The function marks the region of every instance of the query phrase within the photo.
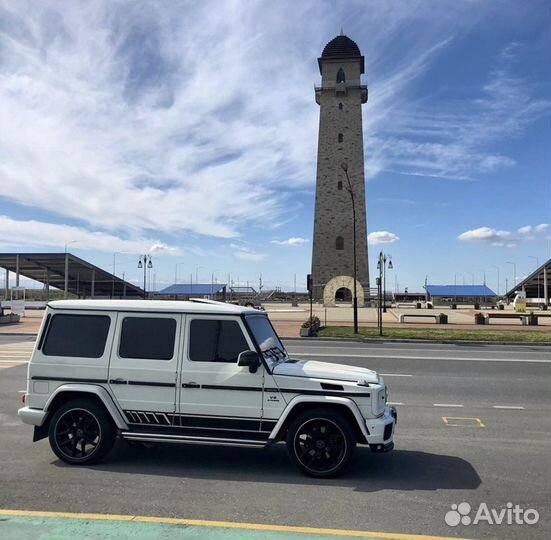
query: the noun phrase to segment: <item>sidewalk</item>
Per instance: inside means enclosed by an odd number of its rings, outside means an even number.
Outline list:
[[[551,327],[547,319],[538,326],[521,326],[520,322],[494,321],[489,325],[479,326],[465,321],[474,316],[466,312],[461,313],[454,321],[446,325],[436,324],[432,322],[413,322],[401,323],[397,322],[394,310],[389,310],[384,317],[384,328],[399,328],[410,329],[421,328],[425,329],[434,328],[448,330],[487,330],[492,329],[501,330],[551,332]],[[283,338],[296,338],[300,336],[300,327],[309,314],[302,310],[287,310],[281,305],[277,310],[268,309],[267,313],[278,334]],[[0,335],[13,334],[38,334],[44,311],[40,310],[27,311],[25,317],[21,317],[20,323],[0,325]],[[331,315],[337,315],[327,319],[327,326],[352,326],[351,309],[333,308]],[[363,309],[359,324],[360,328],[369,327],[377,327],[375,310]],[[320,317],[322,325],[325,325],[325,317]]]

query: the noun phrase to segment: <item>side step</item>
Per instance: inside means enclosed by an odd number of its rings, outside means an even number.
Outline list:
[[[220,438],[212,437],[203,437],[184,435],[149,433],[142,433],[122,431],[120,436],[126,440],[146,442],[177,443],[185,443],[209,445],[218,445],[244,447],[252,447],[261,448],[266,446],[266,442],[257,440],[237,439]]]

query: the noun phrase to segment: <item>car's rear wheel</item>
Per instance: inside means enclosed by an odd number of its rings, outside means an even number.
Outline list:
[[[329,477],[337,475],[350,463],[356,444],[354,432],[347,418],[337,412],[327,409],[319,409],[305,412],[299,415],[290,425],[287,438],[287,447],[292,460],[305,474],[315,477]]]
[[[113,447],[116,437],[116,430],[110,417],[103,407],[94,401],[86,399],[80,399],[67,402],[54,412],[49,425],[49,439],[52,450],[62,460],[70,464],[89,464],[98,462],[106,456]]]

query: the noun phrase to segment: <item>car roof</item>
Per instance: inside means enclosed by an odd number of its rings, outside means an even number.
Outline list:
[[[200,299],[193,301],[143,300],[114,300],[62,300],[49,302],[48,305],[51,309],[58,310],[86,310],[109,311],[128,311],[151,312],[184,313],[237,315],[246,314],[265,314],[262,312],[249,307],[244,307],[231,304]]]

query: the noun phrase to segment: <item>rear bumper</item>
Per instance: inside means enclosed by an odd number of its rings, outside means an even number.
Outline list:
[[[382,416],[374,419],[366,419],[366,425],[369,435],[367,441],[373,451],[387,451],[392,450],[394,446],[393,439],[397,418],[397,410],[393,407],[386,407]]]
[[[39,427],[42,426],[48,413],[40,409],[35,409],[28,407],[24,407],[18,410],[18,415],[24,423],[32,425]]]

